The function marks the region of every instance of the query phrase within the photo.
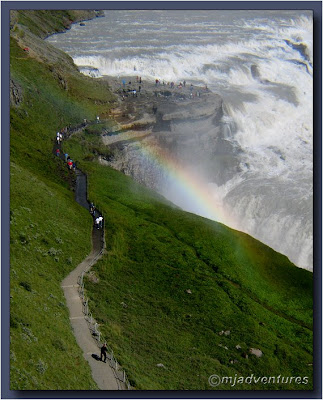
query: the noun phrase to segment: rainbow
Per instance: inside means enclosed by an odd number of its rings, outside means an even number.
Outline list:
[[[181,197],[188,206],[183,208],[183,205],[177,204],[186,211],[223,223],[233,228],[238,229],[239,225],[237,221],[225,211],[221,204],[221,201],[215,190],[211,188],[210,184],[204,180],[201,176],[183,165],[170,154],[160,147],[152,149],[153,148],[141,144],[140,147],[142,154],[148,162],[156,163],[168,177],[172,185],[176,186],[176,191],[180,193]],[[176,200],[168,193],[167,198],[171,201],[176,204]]]

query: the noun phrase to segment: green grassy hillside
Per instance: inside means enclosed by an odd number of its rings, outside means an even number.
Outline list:
[[[242,375],[294,377],[290,384],[273,383],[261,384],[220,385],[214,389],[291,389],[308,390],[312,388],[312,274],[296,267],[285,257],[245,234],[232,230],[225,226],[180,210],[155,193],[137,184],[122,174],[98,163],[95,155],[105,151],[94,128],[73,136],[63,145],[88,175],[90,198],[105,215],[107,252],[93,270],[98,279],[87,280],[86,285],[92,311],[117,358],[125,369],[133,385],[138,389],[212,389],[208,382],[209,375],[229,376]],[[96,389],[89,367],[76,343],[70,325],[60,282],[90,251],[91,218],[87,212],[75,203],[70,184],[74,178],[51,153],[56,131],[69,124],[79,124],[85,118],[93,120],[97,114],[107,117],[114,98],[105,82],[81,76],[66,55],[38,39],[61,28],[62,19],[76,18],[72,12],[23,12],[13,14],[10,59],[12,85],[15,89],[10,113],[11,127],[10,133],[11,169],[10,219],[11,263],[10,281],[11,301],[11,358],[10,369],[11,389]],[[250,347],[261,349],[263,356],[259,358],[248,353]],[[297,376],[310,380],[307,385],[296,383]],[[28,45],[30,52],[22,50]],[[222,331],[231,331],[226,336]]]
[[[107,111],[112,97],[107,86],[95,83],[77,73],[75,67],[61,68],[61,76],[67,84],[67,90],[62,85],[57,73],[57,66],[44,63],[23,50],[20,40],[28,30],[16,22],[24,22],[28,15],[27,11],[22,14],[15,14],[16,20],[15,31],[10,43],[10,55],[11,79],[17,89],[16,100],[11,106],[10,115],[10,244],[11,263],[10,276],[11,312],[10,331],[10,389],[97,389],[89,367],[77,345],[69,323],[69,317],[60,283],[65,276],[91,251],[91,219],[87,212],[75,203],[70,183],[74,179],[51,153],[57,130],[67,125],[79,123],[85,118],[94,119],[96,114]],[[62,54],[67,66],[70,66],[70,59]]]
[[[247,235],[233,230],[221,224],[181,211],[153,192],[137,184],[122,174],[98,163],[85,161],[92,149],[97,148],[97,136],[86,131],[71,138],[65,145],[69,153],[75,154],[82,168],[88,173],[90,197],[104,213],[106,224],[107,255],[93,268],[98,279],[89,279],[86,285],[92,308],[104,334],[135,386],[141,389],[211,389],[207,378],[214,373],[223,376],[247,376],[253,373],[258,376],[309,376],[309,385],[300,385],[294,382],[289,385],[271,384],[238,385],[232,389],[309,389],[312,384],[312,274],[293,265],[287,258]],[[246,360],[249,348],[261,349],[264,357],[258,358],[250,354]],[[229,336],[221,335],[221,331],[230,331]],[[221,389],[231,389],[228,384]],[[156,366],[162,363],[166,368]]]

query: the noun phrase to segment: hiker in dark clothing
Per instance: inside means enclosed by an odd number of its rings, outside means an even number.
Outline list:
[[[101,355],[100,360],[104,362],[106,362],[106,358],[107,356],[106,354],[107,350],[107,346],[105,342],[101,348]],[[101,359],[104,358],[104,360]]]

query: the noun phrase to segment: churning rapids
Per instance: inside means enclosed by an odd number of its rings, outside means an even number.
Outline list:
[[[135,75],[151,80],[159,79],[169,81],[208,85],[209,89],[221,96],[224,102],[224,115],[222,119],[226,139],[231,145],[239,159],[239,167],[235,174],[218,174],[222,179],[208,183],[208,188],[214,195],[214,203],[223,217],[221,222],[226,223],[225,215],[229,215],[232,227],[246,232],[287,256],[298,266],[313,270],[313,88],[313,21],[311,12],[291,10],[287,11],[240,11],[236,10],[220,11],[129,11],[120,11],[105,11],[105,17],[86,22],[85,26],[75,25],[67,33],[51,36],[48,41],[70,54],[83,73],[98,77],[106,75],[117,77]],[[184,209],[208,217],[207,213],[195,207],[193,199],[189,199],[171,180],[160,191],[170,200]]]

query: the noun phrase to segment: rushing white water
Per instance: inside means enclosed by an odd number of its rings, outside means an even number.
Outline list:
[[[87,22],[83,27],[76,25],[67,33],[52,36],[48,40],[70,54],[83,72],[93,76],[112,75],[139,75],[146,79],[160,79],[177,82],[184,79],[188,82],[207,84],[210,89],[220,94],[225,102],[227,133],[226,139],[239,149],[240,172],[224,183],[210,182],[209,186],[214,192],[216,201],[222,200],[221,206],[237,221],[235,228],[245,231],[286,255],[298,266],[311,270],[313,266],[313,108],[313,22],[311,13],[304,11],[210,11],[105,11],[106,17]],[[178,193],[173,198],[182,198]]]

